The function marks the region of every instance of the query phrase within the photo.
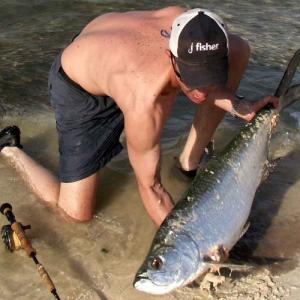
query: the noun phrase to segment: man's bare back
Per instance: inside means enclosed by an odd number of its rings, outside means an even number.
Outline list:
[[[169,39],[161,35],[161,30],[171,31],[171,26],[174,18],[182,12],[184,8],[176,7],[171,7],[155,11],[144,11],[120,13],[109,13],[98,17],[87,25],[76,39],[64,51],[62,58],[62,65],[68,76],[93,95],[109,95],[116,101],[121,108],[133,104],[123,102],[140,101],[154,101],[164,88],[168,85],[170,78],[171,64],[165,52],[168,48]]]

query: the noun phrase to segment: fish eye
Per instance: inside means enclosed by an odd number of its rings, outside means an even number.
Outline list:
[[[152,260],[151,265],[152,269],[155,270],[160,270],[162,268],[163,264],[163,262],[161,258],[160,257],[156,257]]]

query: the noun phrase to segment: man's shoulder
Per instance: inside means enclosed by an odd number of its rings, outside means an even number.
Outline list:
[[[116,23],[119,25],[125,30],[127,26],[125,27],[121,25],[126,19],[127,25],[134,24],[135,22],[139,22],[141,17],[143,22],[152,21],[157,18],[156,22],[167,20],[173,20],[187,9],[179,6],[169,6],[160,9],[154,10],[142,10],[119,12],[113,12],[107,13],[100,15],[95,18],[89,23],[87,25],[85,29],[89,29],[95,25],[102,27],[106,27],[106,24],[112,24],[114,28]]]
[[[174,15],[179,14],[183,13],[183,12],[187,9],[179,6],[170,6],[157,10],[157,14],[166,14],[168,15],[173,14],[171,15],[176,14]]]

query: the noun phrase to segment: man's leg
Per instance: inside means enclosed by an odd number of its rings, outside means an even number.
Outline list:
[[[90,220],[92,217],[95,204],[97,184],[97,173],[78,181],[70,183],[60,183],[58,179],[48,170],[36,162],[23,151],[16,147],[4,147],[1,152],[4,157],[8,158],[9,162],[13,165],[32,189],[35,194],[42,200],[53,207],[56,207],[62,210],[64,214],[71,218],[72,220],[81,222]]]
[[[208,98],[203,104],[198,105],[190,132],[183,150],[179,158],[180,163],[182,168],[187,171],[196,169],[203,156],[204,151],[211,139],[217,127],[225,115],[225,111],[215,106]],[[229,56],[229,70],[227,87],[233,92],[237,90],[248,63],[250,54],[250,50],[247,42],[235,35],[230,35],[229,38],[230,49]]]
[[[94,212],[98,182],[98,175],[99,174],[95,173],[87,177],[78,181],[70,183],[61,183],[60,189],[60,193],[58,203],[58,207],[62,209],[67,215],[71,217],[75,220],[83,222],[92,219],[93,214]]]

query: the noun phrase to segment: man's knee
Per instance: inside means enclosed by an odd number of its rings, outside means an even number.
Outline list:
[[[75,223],[85,223],[91,221],[93,217],[93,216],[91,213],[89,216],[85,215],[79,216],[81,215],[75,214],[77,215],[73,215],[72,212],[66,211],[62,208],[60,208],[62,214],[64,219],[70,222]]]
[[[92,219],[96,200],[97,184],[98,182],[97,177],[97,173],[78,181],[70,183],[63,183],[61,184],[59,200],[58,203],[58,207],[63,210],[66,215],[67,215],[73,220],[77,222],[86,222]]]
[[[72,204],[70,205],[68,202],[60,201],[58,203],[58,207],[60,211],[64,218],[68,221],[79,223],[82,223],[90,221],[93,217],[93,207],[89,206]],[[78,198],[77,200],[76,198],[77,202],[78,204]]]

